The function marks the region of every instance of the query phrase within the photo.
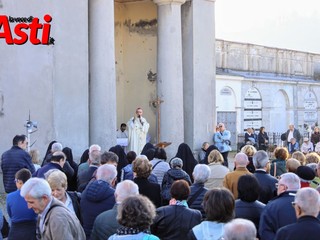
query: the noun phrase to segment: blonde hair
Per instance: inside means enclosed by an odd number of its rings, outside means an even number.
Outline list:
[[[31,156],[32,162],[34,164],[39,164],[40,162],[40,154],[39,150],[35,149],[33,149],[29,151],[29,155]]]
[[[46,179],[49,184],[52,190],[53,189],[62,188],[67,189],[67,179],[66,174],[59,170],[54,170],[56,171],[52,171],[47,177],[47,179]]]
[[[257,151],[255,147],[251,145],[244,145],[246,146],[242,147],[241,152],[246,154],[248,157],[252,157]]]
[[[297,168],[300,166],[301,166],[301,164],[298,160],[294,158],[291,158],[287,160],[286,163],[286,170],[287,168],[288,172],[291,172],[296,173]]]
[[[222,155],[221,154],[218,150],[214,149],[215,150],[212,150],[208,156],[208,161],[209,165],[211,163],[218,163],[223,164],[224,160]]]
[[[313,152],[309,153],[306,155],[306,164],[313,163],[317,163],[317,165],[320,161],[320,157],[317,153]]]
[[[307,165],[306,164],[306,157],[301,151],[297,151],[292,154],[292,158],[296,159],[300,162],[301,166]]]
[[[138,178],[139,177],[143,178],[147,178],[150,176],[152,169],[152,165],[147,158],[141,157],[143,156],[139,156],[133,161],[132,165],[132,169],[134,173],[135,172]]]

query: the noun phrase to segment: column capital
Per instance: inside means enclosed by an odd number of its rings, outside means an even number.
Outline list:
[[[187,1],[185,0],[153,0],[155,4],[160,5],[176,4],[181,5],[185,3]]]

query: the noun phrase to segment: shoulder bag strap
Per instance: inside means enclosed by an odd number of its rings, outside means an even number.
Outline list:
[[[160,159],[152,168],[152,171],[161,161]]]
[[[199,195],[203,192],[204,188],[205,187],[201,187],[201,188],[197,190],[197,191],[187,202],[188,206],[192,205],[192,204]]]

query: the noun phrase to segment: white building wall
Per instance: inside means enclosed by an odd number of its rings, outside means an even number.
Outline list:
[[[55,45],[33,45],[29,42],[23,45],[14,45],[8,46],[1,38],[0,49],[0,90],[3,95],[3,109],[0,119],[1,131],[0,153],[11,147],[13,137],[17,134],[27,133],[24,125],[30,110],[32,120],[38,121],[38,131],[31,135],[31,143],[35,142],[32,148],[38,148],[43,155],[49,142],[53,140],[61,141],[63,145],[72,147],[77,156],[87,147],[88,135],[88,17],[87,1],[72,0],[58,4],[51,1],[28,0],[23,2],[16,0],[2,0],[1,14],[14,17],[39,17],[41,23],[45,14],[51,15],[53,19],[51,23],[51,35],[55,40]],[[40,30],[37,37],[41,37]]]

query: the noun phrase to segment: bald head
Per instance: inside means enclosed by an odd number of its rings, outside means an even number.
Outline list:
[[[235,155],[235,163],[236,167],[246,167],[249,162],[247,155],[243,153],[239,153]]]
[[[137,184],[130,180],[125,180],[117,184],[115,192],[115,195],[117,203],[121,203],[124,199],[130,196],[138,195],[139,193],[139,189]]]

